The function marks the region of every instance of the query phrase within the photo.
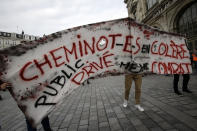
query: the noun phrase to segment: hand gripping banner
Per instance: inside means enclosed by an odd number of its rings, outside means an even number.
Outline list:
[[[186,46],[184,37],[179,35],[160,31],[142,24],[137,23],[133,20],[129,18],[126,18],[99,23],[86,25],[58,32],[34,41],[25,42],[17,46],[11,47],[0,51],[0,70],[1,74],[0,79],[11,84],[10,92],[16,101],[19,107],[23,112],[28,120],[35,126],[42,120],[42,118],[52,111],[61,101],[65,97],[76,88],[85,80],[91,77],[103,77],[109,75],[117,75],[129,73],[146,73],[169,74],[187,74],[192,72],[189,54],[189,52]]]

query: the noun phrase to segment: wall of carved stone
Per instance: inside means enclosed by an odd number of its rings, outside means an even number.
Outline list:
[[[157,0],[157,1],[152,7],[148,9],[147,5],[147,1],[151,1],[149,0],[124,0],[125,4],[127,4],[128,11],[128,15],[133,18],[134,18],[139,22],[141,22],[160,29],[161,30],[167,31],[170,32],[177,32],[177,23],[178,17],[179,15],[186,6],[191,3],[197,1],[195,0]],[[197,50],[194,48],[192,48],[193,52],[197,52]],[[195,46],[193,42],[192,45],[193,47],[197,47],[197,43]],[[194,42],[195,41],[197,40],[197,38],[192,38]]]

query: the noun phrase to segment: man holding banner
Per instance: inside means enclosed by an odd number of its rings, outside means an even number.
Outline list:
[[[144,110],[140,105],[141,90],[142,78],[142,74],[133,74],[129,75],[125,75],[125,99],[123,105],[123,107],[127,107],[128,103],[130,90],[132,85],[132,81],[134,80],[135,84],[135,105],[136,103],[135,107],[140,111],[144,111]]]
[[[7,85],[9,84],[3,82],[3,81],[0,80],[0,91],[3,90],[5,90]],[[0,128],[1,130],[1,126],[0,124]],[[1,99],[1,95],[0,97]]]
[[[42,125],[44,129],[44,131],[52,131],[52,129],[51,129],[48,116],[46,116],[41,122]],[[9,86],[11,85],[8,83],[6,83],[0,80],[0,90],[4,90]],[[37,129],[33,127],[32,126],[28,120],[26,119],[27,126],[27,130],[30,131],[37,131]],[[1,130],[1,125],[0,128]]]
[[[182,91],[184,92],[191,93],[193,92],[188,89],[188,83],[190,79],[190,74],[182,74],[183,80],[182,87]],[[174,74],[173,84],[174,92],[178,95],[182,95],[182,94],[178,89],[178,85],[180,74]],[[190,57],[191,65],[192,67],[193,60],[192,56],[193,56],[193,54],[191,55],[190,53]]]
[[[44,131],[52,131],[52,129],[51,129],[48,116],[46,116],[41,122],[42,125],[44,129]],[[27,130],[30,131],[37,131],[37,129],[33,127],[32,126],[30,122],[26,119],[27,126]]]
[[[6,88],[9,84],[8,83],[4,83],[4,82],[0,80],[0,91],[3,90],[7,89]],[[2,98],[0,94],[0,96],[0,101]]]
[[[193,92],[189,90],[188,87],[188,83],[190,78],[190,74],[183,74],[182,77],[183,75],[183,80],[182,91],[184,92],[191,93]],[[174,74],[174,81],[173,82],[174,86],[173,84],[174,90],[174,92],[178,95],[182,95],[182,94],[178,89],[179,76],[181,75],[178,74]]]

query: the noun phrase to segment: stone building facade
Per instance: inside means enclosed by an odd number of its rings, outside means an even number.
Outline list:
[[[21,43],[21,41],[29,41],[34,40],[39,38],[40,37],[24,34],[24,32],[20,33],[22,34],[13,33],[5,32],[0,31],[0,50],[4,48],[11,47],[9,46],[14,46]]]
[[[129,17],[136,19],[139,22],[152,26],[161,30],[171,32],[178,33],[186,35],[187,39],[187,41],[190,52],[194,52],[197,53],[197,0],[124,0],[124,1],[127,5],[128,13]]]

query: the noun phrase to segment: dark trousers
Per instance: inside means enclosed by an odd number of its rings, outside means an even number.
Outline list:
[[[44,131],[51,131],[51,129],[48,116],[44,118],[41,122],[42,125],[44,129]],[[37,129],[33,127],[32,127],[28,120],[26,119],[27,126],[27,130],[30,131],[37,131]]]
[[[190,78],[190,74],[185,74],[181,75],[183,76],[183,83],[182,88],[183,90],[187,90],[188,88],[188,83]],[[173,83],[174,91],[177,92],[178,90],[178,86],[179,78],[180,74],[174,74],[174,79]]]

